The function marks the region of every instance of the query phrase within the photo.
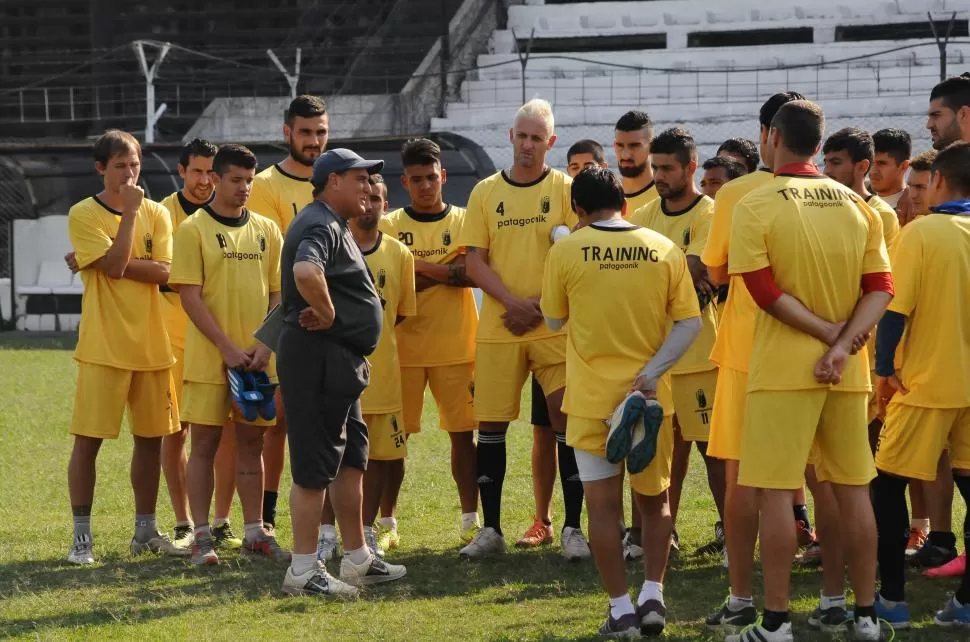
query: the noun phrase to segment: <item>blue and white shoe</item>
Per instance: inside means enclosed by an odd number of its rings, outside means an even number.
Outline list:
[[[262,371],[247,373],[252,379],[254,383],[254,388],[262,395],[263,399],[258,408],[258,412],[260,417],[266,420],[271,420],[276,418],[277,413],[275,403],[275,393],[277,388],[277,384],[272,383],[266,373]]]
[[[263,401],[263,395],[255,389],[255,383],[250,373],[234,369],[227,369],[227,378],[230,391],[230,395],[234,409],[240,413],[246,420],[251,422],[257,419],[259,406]]]
[[[607,422],[610,428],[606,442],[606,458],[611,463],[620,463],[630,454],[635,442],[634,432],[637,425],[641,423],[646,405],[647,399],[638,391],[633,391],[627,395],[617,407]]]
[[[634,425],[633,444],[626,460],[628,470],[632,475],[641,472],[650,465],[656,454],[659,432],[664,420],[663,407],[655,400],[645,400],[645,405],[641,421]]]
[[[965,627],[970,626],[970,605],[961,605],[956,601],[955,597],[951,597],[942,610],[938,611],[935,616],[934,620],[937,625],[947,628],[957,626]]]
[[[911,622],[909,608],[907,602],[898,602],[892,608],[885,605],[883,599],[877,594],[874,604],[874,606],[878,619],[886,622],[895,630],[903,630],[911,628]]]

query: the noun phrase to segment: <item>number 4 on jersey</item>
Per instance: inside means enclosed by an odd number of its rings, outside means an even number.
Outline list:
[[[505,212],[504,207],[504,201],[500,201],[496,209],[496,213],[504,216]]]

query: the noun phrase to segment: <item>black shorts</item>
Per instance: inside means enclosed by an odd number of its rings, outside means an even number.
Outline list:
[[[532,385],[531,406],[531,421],[534,426],[551,427],[547,402],[543,391],[534,375],[531,378]]]
[[[362,419],[359,398],[369,382],[370,369],[366,359],[339,343],[313,336],[306,331],[288,326],[281,332],[277,354],[277,370],[286,413],[292,480],[302,488],[320,489],[328,487],[343,465],[364,470],[368,459],[367,429]]]

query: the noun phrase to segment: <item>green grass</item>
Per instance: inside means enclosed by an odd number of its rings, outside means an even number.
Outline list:
[[[71,445],[68,430],[73,404],[75,370],[66,340],[0,340],[0,389],[11,392],[0,416],[0,637],[51,639],[292,639],[485,640],[591,640],[605,613],[605,599],[592,563],[565,564],[555,547],[526,552],[515,551],[488,564],[460,562],[456,554],[459,509],[448,467],[448,438],[434,427],[435,417],[426,413],[424,431],[409,442],[410,455],[400,511],[402,545],[390,558],[409,566],[406,580],[369,591],[361,601],[348,602],[287,598],[279,592],[284,568],[267,563],[250,563],[229,554],[217,568],[198,570],[184,560],[132,558],[126,549],[132,528],[132,504],[128,479],[129,435],[105,446],[101,453],[93,523],[98,563],[92,568],[74,568],[63,562],[72,533],[66,486],[66,465]],[[672,640],[708,639],[700,623],[723,598],[727,587],[717,559],[685,559],[670,568],[665,588],[670,622],[665,636]],[[511,428],[503,521],[507,536],[515,539],[531,521],[532,507],[529,460],[531,428],[520,420]],[[898,640],[953,640],[970,638],[931,626],[932,613],[956,586],[956,580],[929,580],[913,575],[909,593],[917,628],[913,632],[896,634]],[[685,551],[708,541],[714,516],[700,460],[694,460],[678,526]],[[799,640],[832,639],[809,631],[804,619],[816,603],[821,578],[817,572],[794,572],[792,610]],[[284,544],[290,543],[288,506],[285,492],[280,499],[280,537]],[[163,486],[158,505],[160,524],[170,529],[174,522]],[[643,581],[640,568],[629,566],[631,590]],[[558,487],[553,510],[562,518]],[[963,518],[962,502],[958,500],[957,526]],[[242,525],[237,507],[233,522]]]

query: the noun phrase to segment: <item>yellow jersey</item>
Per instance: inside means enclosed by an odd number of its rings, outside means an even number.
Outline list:
[[[394,329],[398,317],[410,317],[416,314],[414,261],[411,254],[403,244],[383,232],[378,237],[377,244],[370,250],[362,253],[368,268],[372,275],[383,309],[383,328],[376,349],[368,358],[371,364],[370,383],[361,396],[361,409],[363,414],[384,414],[402,411],[401,378],[397,336]]]
[[[525,184],[513,182],[503,170],[479,182],[472,190],[458,241],[459,247],[487,249],[489,263],[512,295],[523,298],[540,297],[545,259],[552,245],[551,232],[558,225],[574,226],[578,221],[571,205],[571,179],[561,172],[548,168],[538,180]],[[501,317],[505,310],[498,301],[484,292],[477,342],[511,343],[561,335],[565,331],[553,331],[543,324],[522,336],[515,336],[505,328]]]
[[[398,351],[401,367],[431,367],[474,362],[478,313],[472,289],[440,284],[417,293],[417,313],[397,326]],[[465,209],[447,204],[442,212],[434,214],[417,213],[410,208],[397,209],[380,219],[380,229],[402,243],[409,249],[414,259],[436,264],[448,264],[464,252],[458,245],[459,233],[465,218]]]
[[[901,229],[895,209],[891,206],[883,199],[875,194],[871,194],[865,200],[868,205],[879,214],[882,224],[884,241],[891,258]]]
[[[284,236],[292,221],[300,211],[313,200],[313,188],[309,178],[303,178],[288,173],[277,163],[256,174],[247,207],[252,211],[260,214],[276,222]]]
[[[748,291],[741,276],[732,274],[729,278],[728,300],[719,308],[718,333],[711,354],[711,360],[720,366],[747,373],[753,343],[755,317],[759,308]],[[744,196],[773,179],[772,171],[763,168],[733,180],[722,186],[715,198],[712,223],[707,242],[701,256],[703,262],[710,267],[728,266],[729,259],[730,236],[735,206]]]
[[[895,296],[887,309],[907,316],[903,341],[896,356],[896,372],[909,393],[893,397],[896,402],[914,406],[938,408],[970,408],[970,318],[966,302],[970,296],[970,216],[958,214],[936,213],[921,218],[902,229],[893,259],[893,275]]]
[[[698,304],[684,254],[673,242],[656,232],[633,225],[614,227],[593,223],[559,240],[550,252],[545,268],[541,306],[545,317],[569,320],[566,357],[566,381],[563,411],[569,415],[598,419],[607,418],[628,392],[640,371],[662,345],[672,322],[699,316]],[[668,414],[674,412],[669,379],[666,375],[658,385],[658,399]]]
[[[74,356],[77,361],[136,371],[151,371],[169,368],[174,362],[171,346],[164,324],[162,296],[157,285],[123,278],[117,280],[90,266],[106,255],[113,243],[122,219],[121,212],[110,208],[96,196],[85,199],[71,207],[68,216],[68,236],[75,253],[84,288],[78,341]],[[144,198],[136,216],[131,254],[132,258],[170,263],[172,259],[172,224],[167,210],[156,202]]]
[[[629,219],[631,223],[658,232],[676,244],[687,255],[700,256],[707,242],[712,221],[714,200],[704,195],[700,195],[682,211],[668,211],[666,199],[659,198],[639,209]],[[684,355],[671,370],[671,374],[684,374],[708,371],[717,367],[709,358],[717,336],[716,300],[712,300],[701,312],[702,324],[701,332]]]
[[[636,192],[628,194],[624,194],[627,208],[626,211],[626,216],[629,217],[639,209],[659,199],[660,197],[653,180],[646,187]]]
[[[163,313],[165,324],[172,346],[179,349],[184,349],[188,322],[188,318],[182,307],[179,294],[166,285],[159,287],[163,294]],[[205,205],[211,202],[211,198],[206,204],[197,204],[189,201],[180,190],[173,193],[160,202],[167,209],[171,217],[173,230],[177,230],[180,224]]]
[[[729,270],[733,275],[771,268],[774,279],[781,291],[796,298],[817,316],[832,323],[847,321],[861,296],[861,281],[864,274],[890,272],[880,216],[850,189],[822,175],[802,176],[778,175],[773,180],[744,197],[735,208],[735,219],[731,230]],[[829,348],[824,343],[785,324],[759,309],[755,322],[755,332],[748,379],[748,391],[816,389],[830,387],[815,381],[814,366]],[[869,366],[864,351],[850,357],[839,384],[834,389],[846,391],[870,391]]]
[[[280,259],[282,246],[282,236],[278,227],[269,219],[246,209],[240,218],[229,218],[218,215],[207,206],[179,226],[175,236],[174,258],[169,284],[201,286],[202,300],[225,335],[240,349],[248,349],[258,342],[252,334],[261,324],[268,311],[269,295],[281,291]],[[226,379],[225,366],[219,349],[193,324],[189,324],[184,355],[183,380],[204,383],[224,383]],[[275,379],[275,358],[271,358],[266,374]]]

